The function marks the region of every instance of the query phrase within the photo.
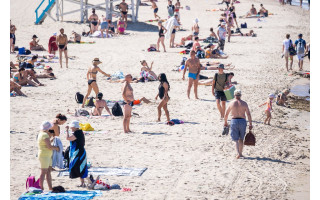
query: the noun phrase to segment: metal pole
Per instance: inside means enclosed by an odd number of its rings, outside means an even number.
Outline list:
[[[88,0],[85,0],[85,9],[86,7],[85,13],[86,21],[88,21],[88,11],[87,7],[88,5]]]
[[[61,15],[62,20],[60,21],[63,21],[63,12],[64,14],[63,4],[64,0],[62,0],[61,5],[62,3],[61,7],[62,13],[62,17]]]
[[[135,21],[137,21],[138,17],[138,15],[140,3],[141,0],[137,0],[136,5],[136,12]]]
[[[113,0],[110,0],[110,8],[109,19],[112,21],[113,5]]]
[[[59,0],[56,0],[56,16],[58,22],[59,20]]]
[[[84,15],[83,4],[83,0],[81,0],[80,3],[81,12],[80,10],[81,15],[80,18],[81,16],[81,23],[85,22],[84,21]]]
[[[134,5],[134,0],[131,0],[131,4],[132,16],[132,22],[135,22],[135,18]]]
[[[106,6],[106,16],[105,14],[107,20],[109,17],[109,0],[105,0]]]

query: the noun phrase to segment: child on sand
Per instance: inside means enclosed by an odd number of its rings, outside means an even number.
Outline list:
[[[267,110],[266,108],[265,112],[267,116],[264,122],[264,124],[270,125],[271,115],[271,110],[273,110],[272,107],[272,102],[275,97],[275,95],[273,94],[269,94],[269,97],[265,103],[259,106],[260,107],[267,104]]]

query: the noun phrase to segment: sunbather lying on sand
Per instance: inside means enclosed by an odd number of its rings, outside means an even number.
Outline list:
[[[205,54],[206,52],[205,58],[212,58],[225,59],[229,57],[227,56],[225,56],[221,55],[219,50],[217,49],[215,49],[215,45],[213,45],[212,43],[210,44],[206,47],[204,48],[206,49]]]
[[[251,37],[255,36],[256,36],[256,35],[253,30],[249,30],[251,31],[248,33],[236,33],[238,34],[234,33],[230,35],[232,36],[253,36]]]
[[[218,68],[219,64],[223,64],[219,62],[211,62],[213,63],[205,62],[207,63],[203,63],[199,64],[201,65],[201,70],[218,70]],[[231,65],[231,63],[227,64],[224,65],[226,70],[230,70],[235,68],[235,66]],[[227,66],[229,67],[226,67]]]
[[[72,37],[69,38],[71,39],[67,42],[70,43],[80,43],[81,41],[81,35],[77,33],[74,31],[72,31]]]
[[[53,69],[50,67],[45,67],[42,72],[39,73],[41,74],[36,74],[36,78],[47,78],[56,79],[55,74],[54,76]]]
[[[181,42],[179,43],[174,44],[177,46],[175,47],[181,46],[185,46],[185,42],[193,39],[193,35],[188,35],[187,37],[183,37],[181,38]]]

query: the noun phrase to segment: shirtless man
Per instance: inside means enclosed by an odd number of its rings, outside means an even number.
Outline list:
[[[158,9],[158,8],[154,0],[150,0],[150,1],[152,4],[151,10],[152,8],[154,11],[154,17],[159,19],[161,18],[157,15]]]
[[[133,88],[132,88],[130,83],[132,80],[132,76],[131,74],[127,74],[125,77],[125,83],[123,84],[122,91],[122,96],[126,104],[124,106],[124,115],[123,124],[124,132],[127,133],[132,132],[129,127],[131,115],[132,108],[134,100],[133,92]]]
[[[64,34],[64,30],[62,27],[60,30],[60,35],[58,35],[57,40],[58,45],[59,49],[59,56],[60,66],[62,69],[62,52],[64,52],[66,60],[66,68],[68,68],[68,59],[67,50],[68,38],[66,34]]]
[[[253,129],[252,128],[252,121],[250,111],[248,106],[246,102],[242,100],[241,99],[241,91],[236,89],[235,93],[235,97],[236,99],[230,103],[227,109],[226,114],[224,120],[225,120],[224,127],[228,126],[227,122],[229,113],[231,112],[231,115],[232,119],[230,123],[231,135],[232,140],[236,142],[236,150],[238,154],[236,157],[238,159],[241,157],[243,157],[242,153],[243,149],[243,142],[245,135],[247,123],[246,119],[246,115],[247,115],[249,122],[249,130]]]
[[[68,41],[68,42],[73,43],[80,43],[81,41],[81,35],[77,33],[74,31],[72,31],[72,34],[73,38],[72,36],[73,39]]]
[[[198,99],[199,99],[197,93],[198,83],[200,71],[201,71],[200,62],[198,58],[196,58],[196,53],[195,51],[191,51],[190,54],[190,58],[186,62],[186,64],[183,72],[183,76],[182,80],[185,80],[185,75],[187,68],[189,68],[189,72],[188,75],[189,79],[187,93],[188,98],[190,99],[190,91],[193,84],[194,84],[194,88],[195,98]]]
[[[252,9],[251,7],[250,12],[247,13],[246,17],[253,16],[257,15],[257,11],[255,7],[254,8],[254,4],[252,4]]]
[[[125,1],[126,0],[122,0],[122,1],[119,6],[120,7],[119,9],[121,12],[121,16],[123,20],[125,20],[126,23],[127,21],[128,6],[127,2],[126,4]]]

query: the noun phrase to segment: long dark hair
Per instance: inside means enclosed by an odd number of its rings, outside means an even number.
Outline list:
[[[62,121],[67,121],[67,117],[66,116],[61,114],[60,112],[57,116],[56,114],[56,118],[61,120]]]
[[[165,74],[166,73],[161,73],[160,75],[159,73],[160,80],[159,80],[162,86],[165,81],[168,85],[168,92],[170,89],[170,85]]]

